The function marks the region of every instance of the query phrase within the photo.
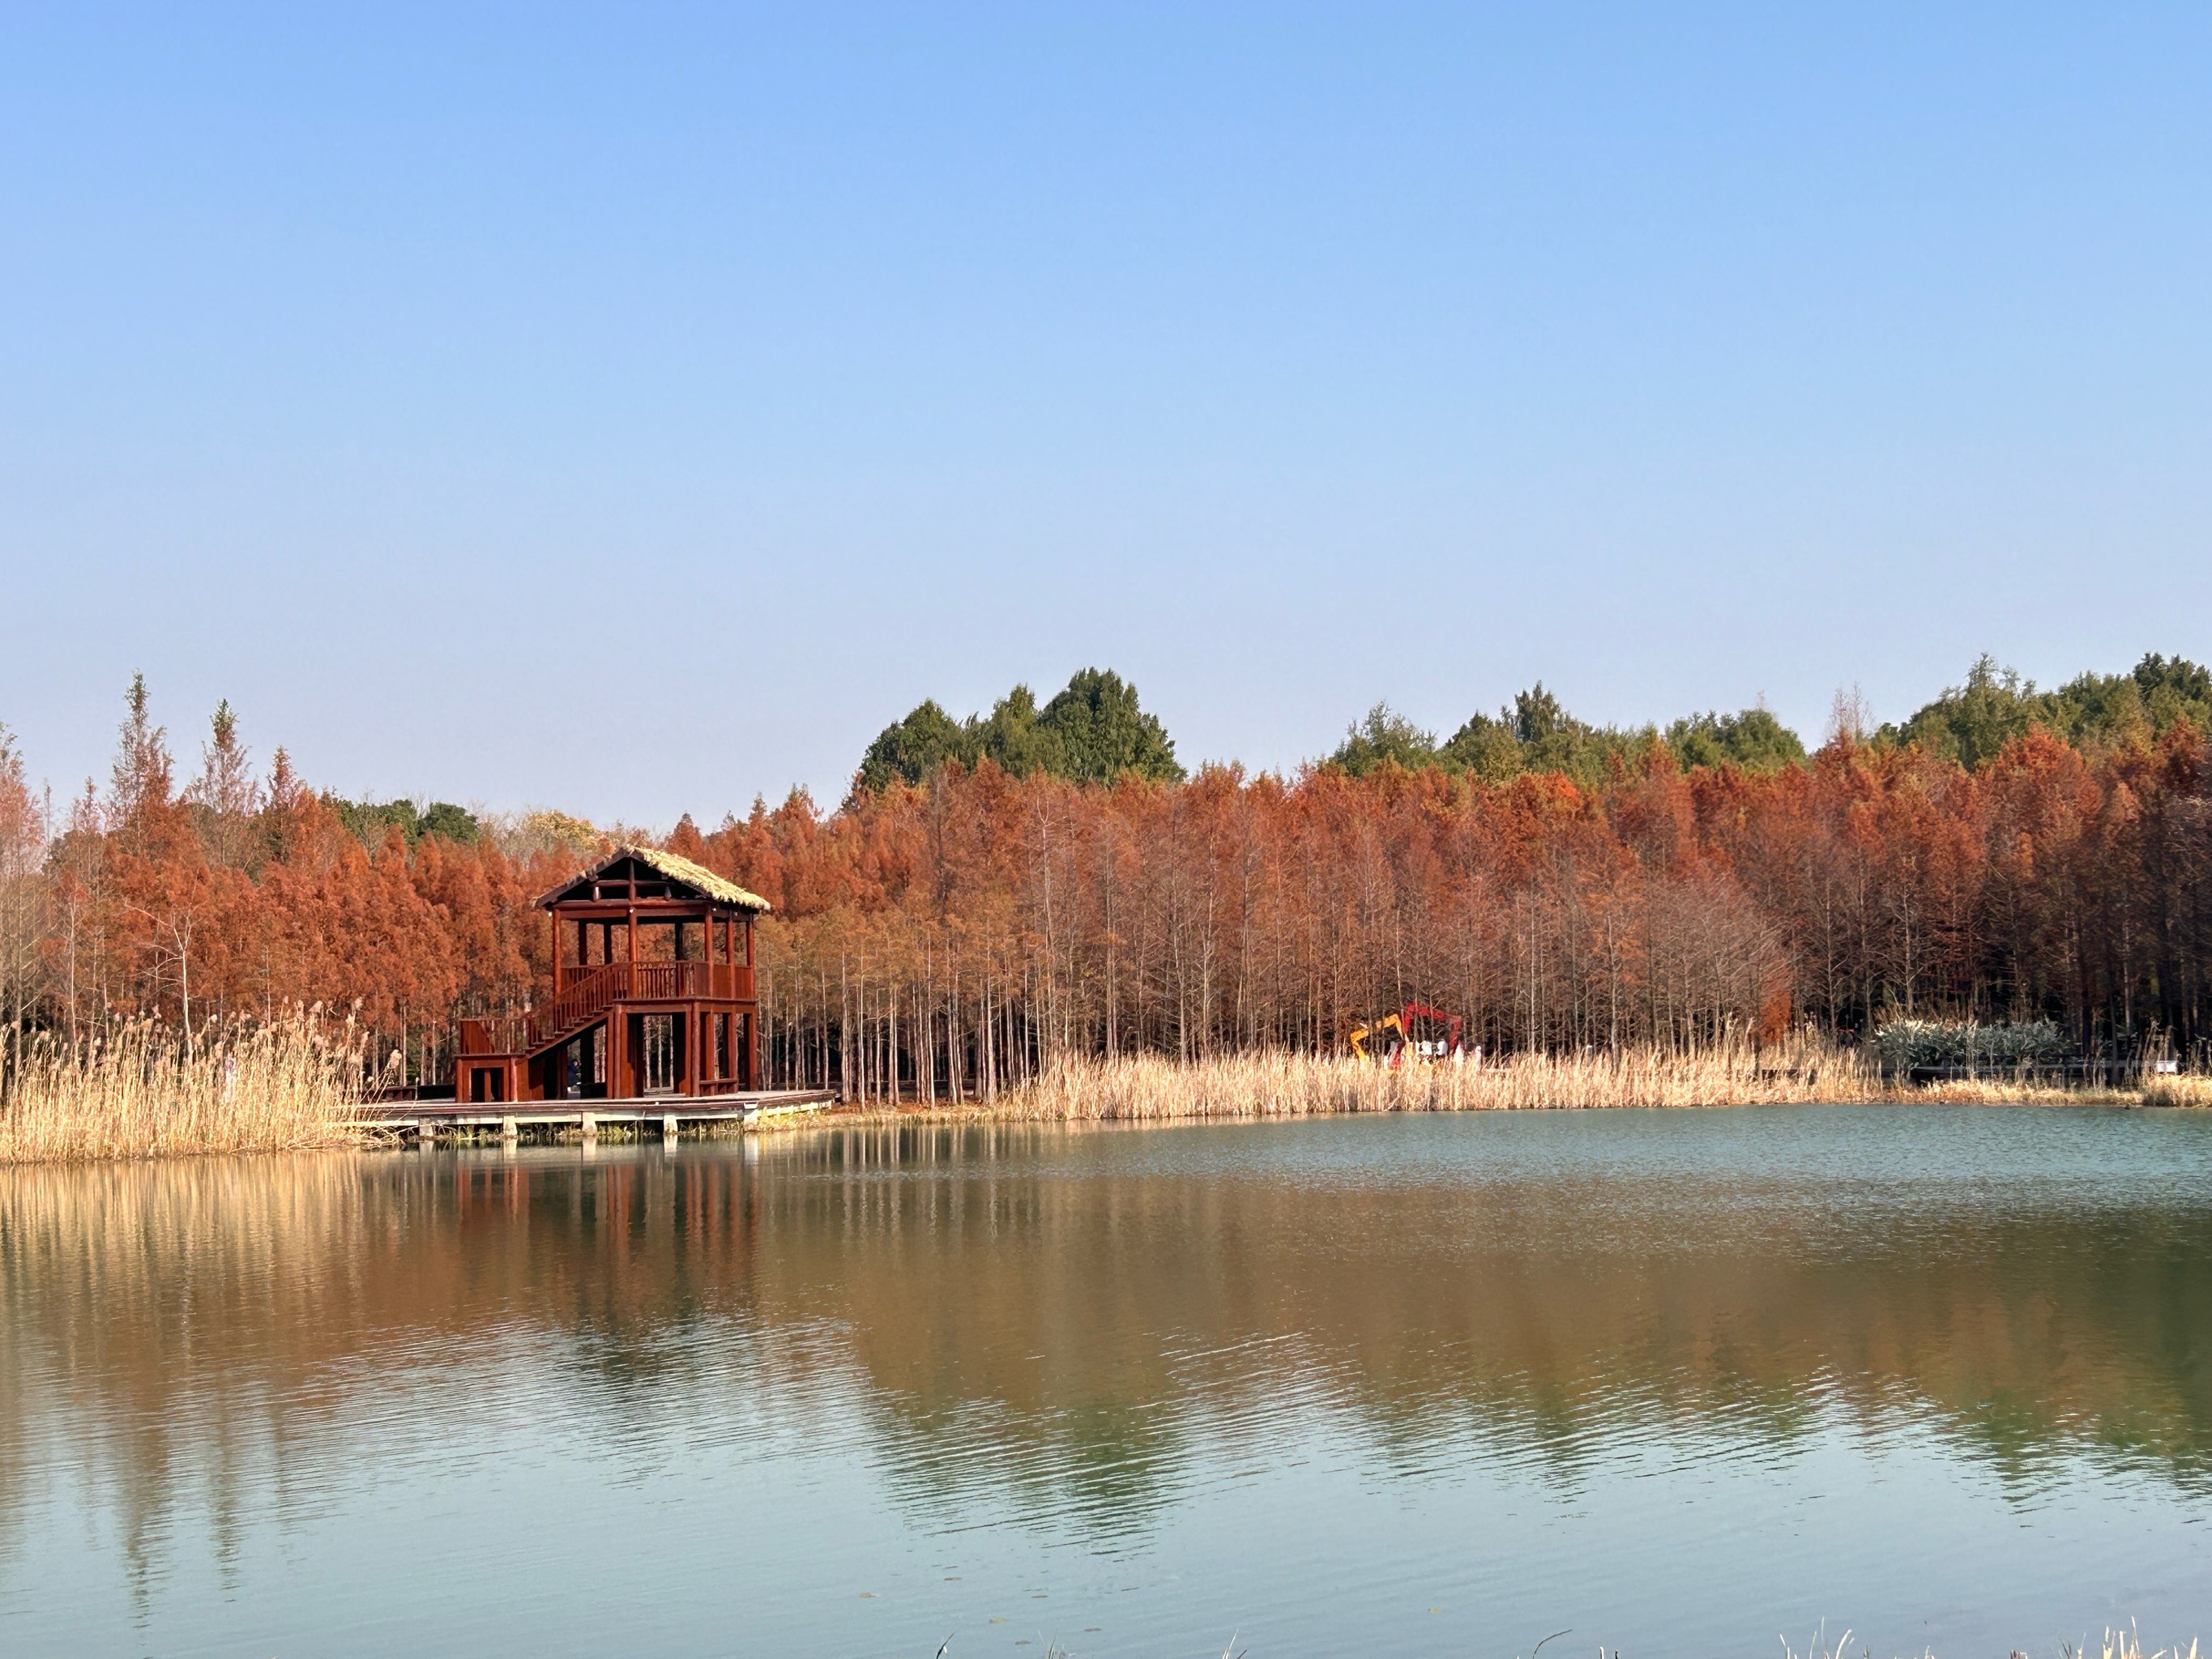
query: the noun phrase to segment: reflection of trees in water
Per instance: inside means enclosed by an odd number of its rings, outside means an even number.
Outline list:
[[[1836,1205],[1626,1181],[1333,1186],[1117,1161],[1112,1139],[1008,1126],[820,1135],[698,1152],[328,1157],[0,1173],[0,1547],[13,1553],[39,1481],[86,1470],[141,1575],[187,1503],[203,1506],[220,1556],[266,1502],[307,1507],[362,1443],[352,1417],[379,1389],[404,1388],[423,1432],[503,1385],[627,1435],[643,1422],[758,1420],[872,1460],[899,1504],[933,1528],[1011,1517],[1109,1544],[1205,1480],[1233,1480],[1298,1442],[1351,1444],[1379,1479],[1444,1478],[1478,1460],[1574,1492],[1639,1451],[1795,1456],[1838,1413],[1873,1435],[1929,1427],[2024,1490],[2085,1450],[2202,1491],[2212,1466],[2212,1249],[2196,1216],[2145,1206],[1847,1217]]]
[[[1774,1461],[1801,1451],[1838,1413],[1877,1438],[1932,1429],[2025,1489],[2047,1480],[2054,1460],[2113,1450],[2202,1491],[2212,1443],[2212,1352],[2197,1316],[2212,1288],[2212,1255],[2192,1214],[2140,1207],[1843,1214],[1867,1196],[1767,1193],[1744,1205],[1691,1182],[1656,1196],[1646,1181],[1382,1187],[1109,1171],[1069,1179],[1066,1143],[1041,1162],[1024,1158],[1018,1131],[978,1165],[957,1131],[907,1131],[896,1152],[908,1178],[882,1181],[893,1148],[823,1139],[792,1158],[811,1176],[770,1192],[773,1292],[808,1254],[832,1250],[836,1264],[802,1270],[841,1298],[881,1410],[933,1432],[939,1412],[988,1401],[1001,1427],[1005,1478],[1071,1477],[1092,1450],[1065,1427],[1098,1406],[1156,1405],[1126,1453],[1109,1444],[1102,1460],[1119,1475],[1149,1468],[1169,1487],[1200,1418],[1212,1445],[1248,1430],[1261,1445],[1302,1412],[1358,1421],[1380,1472],[1414,1474],[1482,1455],[1571,1488],[1645,1447],[1694,1456],[1734,1443]],[[1266,1364],[1232,1346],[1291,1336]],[[811,1225],[801,1211],[836,1213],[841,1231]]]
[[[220,1559],[239,1537],[238,1492],[259,1450],[313,1437],[313,1419],[329,1405],[322,1362],[343,1328],[331,1240],[372,1237],[394,1195],[349,1176],[343,1159],[246,1162],[225,1159],[182,1165],[0,1171],[0,1308],[6,1320],[0,1374],[17,1432],[0,1451],[0,1516],[17,1527],[32,1492],[74,1475],[115,1517],[123,1559],[141,1595],[160,1541],[189,1500],[204,1505]]]
[[[1097,1549],[1142,1534],[1152,1520],[1182,1490],[1178,1474],[1194,1462],[1193,1437],[1166,1406],[1099,1401],[1048,1413],[1020,1412],[985,1401],[930,1409],[912,1400],[885,1394],[872,1397],[867,1415],[867,1444],[893,1502],[925,1528],[945,1534],[1010,1522],[1081,1539]]]
[[[486,1397],[520,1381],[536,1385],[547,1409],[623,1425],[650,1406],[658,1425],[671,1399],[712,1409],[705,1392],[728,1385],[689,1359],[686,1336],[713,1312],[744,1313],[750,1248],[743,1171],[720,1161],[704,1163],[323,1156],[0,1172],[0,1543],[19,1531],[34,1484],[70,1469],[114,1520],[126,1560],[146,1563],[188,1503],[203,1506],[217,1540],[238,1537],[241,1502],[311,1508],[351,1459],[453,1431],[495,1437],[508,1426],[480,1414]],[[757,1344],[763,1376],[818,1363],[818,1340]],[[388,1407],[395,1373],[422,1410],[397,1419]]]
[[[543,1167],[489,1160],[461,1165],[455,1207],[466,1220],[473,1202],[492,1206],[491,1227],[501,1248],[515,1253],[502,1281],[529,1287],[517,1314],[575,1338],[575,1356],[588,1389],[611,1411],[645,1407],[662,1397],[661,1391],[695,1382],[688,1340],[710,1317],[744,1317],[748,1305],[756,1217],[742,1167],[727,1162],[623,1158]],[[501,1205],[518,1217],[508,1223]]]

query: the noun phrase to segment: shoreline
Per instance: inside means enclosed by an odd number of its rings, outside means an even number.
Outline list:
[[[788,1116],[749,1123],[702,1121],[684,1127],[678,1143],[736,1143],[754,1137],[786,1138],[833,1131],[1033,1127],[1042,1128],[1161,1128],[1326,1121],[1358,1117],[1656,1110],[1692,1112],[1734,1110],[1753,1105],[1911,1106],[2045,1109],[2094,1107],[2114,1110],[2182,1109],[2145,1100],[2137,1091],[2103,1090],[1974,1095],[1905,1090],[1850,1098],[1678,1103],[1662,1106],[1615,1103],[1522,1107],[1480,1106],[1337,1110],[1286,1113],[1250,1109],[1120,1117],[1105,1114],[1043,1115],[1003,1097],[996,1103],[857,1102],[832,1105],[816,1114]],[[573,1127],[524,1138],[519,1144],[541,1147],[619,1146],[661,1144],[659,1134],[641,1127],[601,1123],[590,1143]],[[286,1151],[402,1151],[417,1144],[401,1134],[370,1127],[362,1140]],[[440,1146],[478,1150],[504,1144],[496,1131],[472,1128],[441,1134]]]
[[[1065,1062],[989,1100],[848,1103],[836,1110],[836,1122],[1009,1121],[1224,1121],[1382,1113],[1668,1108],[1708,1109],[1744,1105],[1807,1103],[1963,1103],[1995,1105],[2212,1106],[2212,1079],[2159,1079],[2149,1087],[2051,1087],[2015,1079],[1958,1079],[1923,1086],[1884,1082],[1853,1054],[1805,1048],[1775,1058],[1741,1049],[1674,1055],[1649,1051],[1574,1057],[1527,1055],[1481,1066],[1435,1063],[1394,1071],[1349,1058],[1271,1054],[1186,1062],[1150,1057]]]
[[[1109,1114],[1046,1115],[1005,1103],[851,1103],[834,1107],[812,1118],[760,1125],[735,1133],[792,1133],[836,1127],[949,1127],[1022,1124],[1046,1127],[1169,1127],[1395,1115],[1472,1115],[1487,1112],[1522,1114],[1650,1110],[1705,1112],[1733,1110],[1752,1106],[1838,1105],[1964,1106],[2040,1109],[2092,1107],[2125,1110],[2204,1109],[2194,1102],[2185,1105],[2148,1099],[2142,1091],[2115,1089],[2027,1091],[2007,1089],[1979,1091],[1898,1090],[1849,1097],[1651,1103],[1613,1102],[1522,1106],[1481,1105],[1343,1109],[1290,1113],[1255,1109],[1163,1114],[1124,1118]]]
[[[1881,1083],[1850,1055],[1823,1054],[1790,1067],[1765,1065],[1747,1054],[1670,1056],[1641,1054],[1576,1059],[1531,1056],[1483,1066],[1436,1064],[1395,1072],[1347,1058],[1275,1054],[1184,1062],[1154,1057],[1064,1061],[990,1099],[846,1101],[817,1113],[745,1124],[686,1127],[683,1139],[724,1139],[839,1129],[1032,1125],[1153,1127],[1401,1114],[1648,1109],[1715,1110],[1747,1105],[1893,1104],[2142,1109],[2161,1106],[2212,1106],[2212,1079],[2157,1079],[2194,1097],[2160,1099],[2154,1088],[2053,1088],[2006,1079],[1955,1080],[1921,1087]],[[555,1144],[580,1144],[578,1133],[566,1129],[546,1138]],[[618,1144],[653,1136],[609,1135],[603,1126],[600,1139]]]
[[[1642,1049],[1574,1056],[1524,1054],[1486,1063],[1433,1062],[1393,1069],[1353,1058],[1267,1052],[1185,1061],[1158,1056],[1063,1060],[986,1099],[845,1101],[814,1113],[725,1125],[695,1121],[682,1139],[722,1139],[832,1128],[985,1125],[1223,1123],[1416,1112],[1545,1111],[1829,1103],[2212,1109],[2212,1077],[2155,1076],[2137,1087],[2054,1087],[2016,1079],[1955,1079],[1920,1086],[1884,1081],[1855,1054],[1808,1042],[1776,1050],[1736,1046],[1686,1054]],[[0,1115],[0,1166],[126,1162],[250,1152],[388,1150],[412,1144],[406,1136],[357,1117],[358,1096],[324,1048],[296,1026],[277,1040],[252,1038],[253,1083],[234,1063],[228,1089],[184,1086],[172,1104],[146,1083],[159,1043],[126,1044],[129,1110],[115,1112],[118,1092],[97,1087],[49,1091],[44,1133],[28,1136]],[[529,1136],[534,1143],[575,1144],[581,1134],[566,1127]],[[653,1137],[607,1124],[600,1135],[616,1145]],[[471,1145],[500,1140],[497,1132],[460,1132],[440,1138]],[[68,1081],[94,1082],[82,1070]]]

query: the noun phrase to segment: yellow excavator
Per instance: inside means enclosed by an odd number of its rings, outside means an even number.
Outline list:
[[[1354,1057],[1363,1060],[1382,1058],[1388,1063],[1395,1063],[1396,1054],[1402,1050],[1405,1041],[1405,1027],[1401,1014],[1393,1013],[1370,1023],[1353,1026],[1348,1034],[1348,1042]],[[1382,1037],[1385,1033],[1394,1033],[1396,1039],[1395,1043],[1386,1042],[1381,1055],[1371,1054],[1368,1046],[1369,1039]]]

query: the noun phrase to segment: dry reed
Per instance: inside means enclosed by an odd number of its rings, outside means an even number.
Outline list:
[[[2106,1629],[2100,1649],[2100,1659],[2198,1659],[2198,1642],[2193,1638],[2185,1650],[2178,1642],[2171,1648],[2159,1648],[2146,1656],[2134,1625],[2120,1630]],[[1850,1650],[1852,1632],[1847,1631],[1832,1644],[1821,1633],[1809,1643],[1804,1659],[1850,1659]],[[2088,1650],[2086,1643],[2078,1647],[2070,1643],[2062,1643],[2059,1650],[2062,1659],[2087,1659]],[[1785,1636],[1782,1639],[1785,1659],[1799,1659],[1793,1645]],[[1924,1650],[1921,1659],[1933,1659],[1932,1650]]]
[[[358,1144],[365,1138],[359,1117],[362,1094],[359,1056],[349,1024],[331,1030],[313,1011],[299,1011],[266,1024],[228,1023],[188,1036],[152,1019],[122,1021],[76,1043],[56,1033],[0,1034],[0,1164],[291,1149]]]
[[[2146,1656],[2141,1648],[2139,1634],[2132,1624],[2124,1631],[2106,1630],[2101,1644],[2100,1659],[2198,1659],[2198,1641],[2193,1638],[2185,1650],[2178,1642],[2170,1649],[2160,1648]]]
[[[2141,1097],[2136,1088],[2092,1081],[2049,1082],[1994,1073],[1989,1076],[1943,1079],[1921,1085],[1892,1085],[1885,1097],[1924,1103],[2047,1105],[2058,1104],[2135,1104]]]
[[[2145,1079],[2142,1093],[2142,1102],[2145,1106],[2212,1109],[2212,1076],[2191,1074],[2153,1076]]]
[[[1346,1057],[1271,1052],[1186,1063],[1163,1057],[1062,1060],[986,1109],[993,1116],[1047,1121],[1286,1117],[1330,1114],[1626,1107],[1704,1106],[1870,1099],[1881,1093],[1878,1082],[1855,1055],[1808,1040],[1780,1048],[1733,1042],[1690,1053],[1643,1048],[1567,1056],[1519,1054],[1503,1060],[1413,1064],[1394,1068]]]

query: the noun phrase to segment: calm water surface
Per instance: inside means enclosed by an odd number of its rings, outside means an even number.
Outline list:
[[[1884,1652],[2040,1653],[2130,1616],[2157,1637],[2212,1628],[2212,1118],[2112,1111],[1867,1107],[1385,1118],[1184,1128],[834,1133],[684,1147],[385,1155],[0,1173],[0,1652],[14,1654],[766,1654],[965,1656],[1218,1655],[1232,1634],[1255,1655],[1518,1655],[1565,1628],[1548,1654],[1772,1655],[1826,1620]]]

